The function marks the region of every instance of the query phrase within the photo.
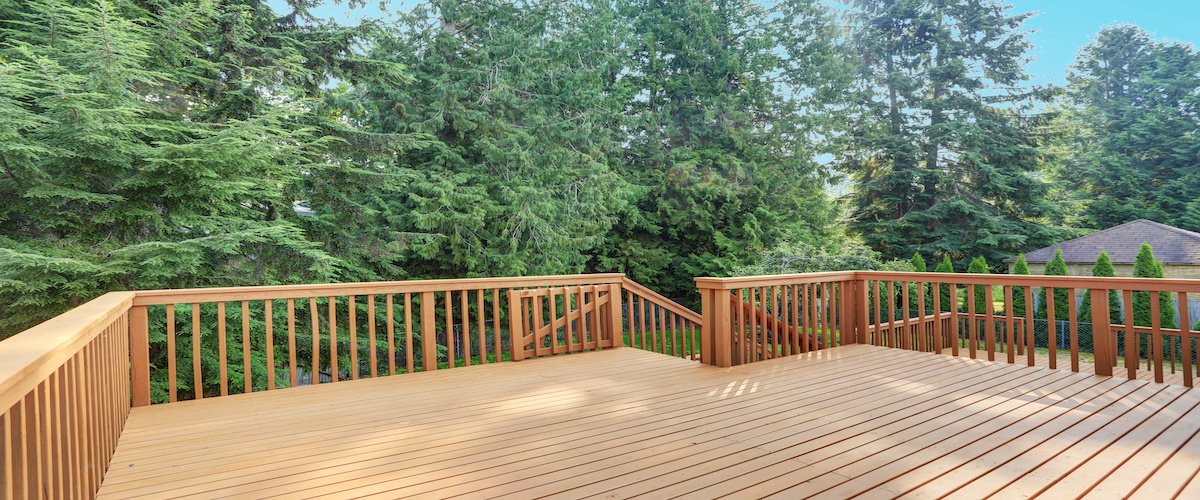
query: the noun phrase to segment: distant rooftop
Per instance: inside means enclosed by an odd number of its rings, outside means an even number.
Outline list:
[[[1148,243],[1153,247],[1155,258],[1167,265],[1200,265],[1200,233],[1189,231],[1144,219],[1139,219],[1085,236],[1026,253],[1026,260],[1031,263],[1044,263],[1053,258],[1056,249],[1061,249],[1065,261],[1070,264],[1089,264],[1094,262],[1101,251],[1107,251],[1113,264],[1133,264],[1142,242]],[[1005,263],[1016,262],[1014,258],[1004,259]]]

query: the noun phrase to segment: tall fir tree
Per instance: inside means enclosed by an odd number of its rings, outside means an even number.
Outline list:
[[[1194,133],[1200,126],[1200,52],[1189,44],[1154,39],[1152,35],[1134,25],[1114,25],[1103,29],[1089,45],[1082,48],[1068,75],[1068,94],[1076,109],[1078,130],[1061,175],[1071,182],[1083,206],[1080,223],[1092,228],[1106,228],[1140,218],[1144,218],[1200,232],[1200,172],[1195,167],[1195,159],[1200,152],[1200,135]]]
[[[1155,260],[1152,245],[1143,242],[1136,257],[1133,273],[1134,277],[1147,278],[1163,278],[1162,263]],[[1134,324],[1138,326],[1152,326],[1152,309],[1151,302],[1153,293],[1148,291],[1133,291],[1133,304],[1132,304]],[[1160,309],[1160,327],[1165,328],[1178,328],[1175,319],[1177,313],[1171,293],[1157,293]]]
[[[948,254],[959,260],[973,254],[994,262],[1021,250],[1049,245],[1058,234],[1044,222],[1056,210],[1046,199],[1047,185],[1035,175],[1041,155],[1031,131],[1038,120],[1032,106],[1049,96],[1048,91],[1023,85],[1028,78],[1023,69],[1030,42],[1021,25],[1030,14],[1009,14],[1003,1],[954,2],[923,0],[856,0],[850,13],[858,27],[851,38],[860,58],[860,112],[854,114],[852,144],[837,161],[841,169],[851,174],[858,186],[850,196],[852,215],[850,229],[887,257],[900,258],[917,250]]]
[[[705,1],[621,0],[618,4],[622,17],[631,23],[628,65],[622,71],[622,84],[631,90],[627,107],[629,143],[622,168],[623,176],[634,184],[634,209],[623,216],[594,268],[622,271],[674,298],[694,294],[693,276],[724,275],[785,239],[818,244],[831,230],[834,211],[823,190],[826,174],[813,158],[823,150],[814,138],[838,136],[835,110],[843,97],[847,82],[834,46],[838,25],[825,8],[809,1],[787,0],[765,4],[745,0]]]
[[[1115,270],[1111,263],[1110,258],[1106,251],[1101,251],[1092,269],[1092,276],[1103,277],[1115,277]],[[1120,299],[1119,294],[1117,290],[1108,290],[1108,297],[1109,319],[1112,324],[1119,324],[1124,322],[1121,310]],[[1091,293],[1085,293],[1082,300],[1079,313],[1079,322],[1091,323],[1092,319],[1091,302]]]
[[[1053,299],[1056,321],[1068,320],[1069,302],[1074,297],[1070,297],[1066,288],[1053,288],[1053,298],[1048,298],[1048,289],[1043,287],[1037,301],[1036,317],[1042,319],[1048,318],[1048,302]],[[1068,273],[1061,249],[1056,249],[1055,256],[1047,262],[1043,272],[1045,276],[1066,276]]]
[[[1025,287],[1016,286],[1012,287],[1013,305],[1013,312],[1016,317],[1025,318],[1027,307],[1025,295]],[[1024,254],[1020,254],[1014,266],[1013,275],[1030,275],[1027,261]]]

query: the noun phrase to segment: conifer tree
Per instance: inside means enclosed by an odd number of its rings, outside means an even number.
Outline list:
[[[1014,317],[1026,318],[1026,312],[1025,287],[1014,286],[1012,289],[1013,311]],[[1024,254],[1020,254],[1014,266],[1013,275],[1030,275],[1027,261]]]
[[[986,300],[986,287],[991,285],[973,285],[968,287],[974,290],[974,304],[976,313],[981,314],[985,313],[991,306]],[[972,260],[967,271],[969,273],[988,274],[990,273],[985,259],[981,255]],[[967,309],[965,303],[963,309]]]
[[[1068,301],[1074,299],[1069,296],[1066,288],[1054,288],[1053,297],[1056,321],[1068,319]],[[1055,256],[1045,265],[1044,275],[1051,276],[1064,276],[1068,275],[1066,264],[1063,258],[1061,249],[1056,249]],[[1048,290],[1044,286],[1038,296],[1036,317],[1045,320],[1048,316],[1048,303],[1051,299],[1047,297]]]
[[[939,300],[942,311],[950,311],[955,303],[950,291],[950,285],[942,284],[939,287]],[[954,273],[953,265],[948,254],[946,254],[941,262],[936,267],[934,272],[943,273]]]
[[[1101,251],[1092,269],[1092,276],[1105,277],[1115,277],[1115,272],[1110,259],[1106,251]],[[1121,312],[1120,298],[1117,290],[1109,290],[1108,294],[1109,310],[1109,318],[1111,323],[1115,324],[1119,324],[1124,322]],[[1091,294],[1085,291],[1079,313],[1079,322],[1092,323],[1091,308]]]
[[[1134,277],[1149,278],[1163,278],[1162,263],[1155,260],[1152,247],[1149,243],[1142,243],[1136,258],[1133,273]],[[1133,291],[1133,310],[1134,324],[1140,326],[1152,326],[1151,291]],[[1177,324],[1175,320],[1176,312],[1174,301],[1170,293],[1159,293],[1160,315],[1160,324],[1162,328],[1176,328]]]
[[[932,291],[927,286],[924,297],[919,297],[919,291],[916,283],[908,283],[910,309],[917,311],[923,300],[925,309],[928,312],[931,304],[930,294]],[[926,263],[920,253],[913,253],[910,263],[914,272],[927,272],[927,268]]]
[[[854,118],[853,144],[837,162],[858,184],[850,200],[853,213],[850,229],[887,257],[900,258],[919,248],[933,248],[960,259],[974,254],[995,261],[1025,249],[1043,247],[1056,239],[1056,232],[1043,221],[1057,209],[1045,199],[1048,185],[1029,173],[1041,168],[1032,133],[1035,118],[1027,118],[1031,105],[1049,96],[1047,90],[1027,87],[1023,64],[1031,42],[1019,26],[1031,14],[1010,14],[1001,0],[965,2],[925,2],[881,0],[855,0],[849,14],[858,26],[852,37],[856,55],[861,53],[859,83],[862,106]]]

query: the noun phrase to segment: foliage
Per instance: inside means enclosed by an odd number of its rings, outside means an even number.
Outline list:
[[[1148,291],[1133,291],[1133,312],[1134,324],[1138,326],[1152,326],[1152,314],[1151,295],[1158,295],[1160,310],[1160,327],[1165,328],[1178,328],[1175,318],[1177,313],[1171,293],[1160,293],[1154,294]],[[1133,276],[1144,278],[1163,278],[1162,263],[1155,260],[1152,248],[1149,243],[1142,243],[1134,264]]]
[[[1154,39],[1151,34],[1133,25],[1115,25],[1104,28],[1090,44],[1081,49],[1068,75],[1068,94],[1074,107],[1073,125],[1078,128],[1069,149],[1073,151],[1058,174],[1069,182],[1083,206],[1079,223],[1100,230],[1141,217],[1200,232],[1200,172],[1195,167],[1200,148],[1200,136],[1194,132],[1200,127],[1200,52],[1189,44]]]
[[[939,287],[939,301],[942,311],[950,311],[955,302],[951,297],[950,285],[942,283]],[[945,273],[953,273],[954,271],[952,262],[950,258],[949,254],[945,254],[942,262],[937,265],[934,272]]]
[[[693,276],[724,276],[756,259],[756,253],[780,246],[786,240],[815,244],[831,234],[834,209],[823,194],[826,172],[812,159],[823,151],[815,138],[837,136],[836,114],[846,83],[841,60],[834,50],[837,24],[822,7],[804,0],[787,0],[765,4],[745,0],[714,3],[701,1],[623,0],[617,2],[619,15],[629,23],[626,64],[615,77],[627,91],[626,111],[627,145],[620,172],[633,186],[631,201],[636,209],[624,213],[592,268],[623,272],[673,298],[693,293]]]
[[[922,298],[918,297],[920,293],[916,284],[905,284],[909,287],[908,291],[909,301],[911,308],[916,309],[922,302]],[[914,253],[909,262],[914,272],[927,272],[927,266],[922,256],[918,253]],[[925,310],[930,310],[932,304],[932,300],[931,296],[932,290],[926,290],[923,299]]]
[[[989,310],[992,306],[986,299],[986,286],[976,285],[971,285],[968,287],[974,291],[968,293],[967,301],[973,292],[974,300],[974,312],[981,314]],[[989,274],[988,266],[984,257],[980,256],[972,260],[967,271],[968,273]],[[968,310],[968,304],[964,302],[963,310]]]
[[[1106,251],[1101,251],[1092,269],[1092,276],[1107,277],[1115,277],[1115,272],[1110,259]],[[1120,298],[1117,290],[1108,290],[1109,314],[1110,323],[1119,324],[1124,322],[1121,311]],[[1079,316],[1079,321],[1089,323],[1092,321],[1091,300],[1091,293],[1085,293],[1080,307]]]
[[[1053,300],[1056,320],[1061,320],[1068,317],[1069,311],[1069,302],[1075,298],[1069,296],[1067,288],[1053,288]],[[1051,276],[1064,276],[1068,275],[1066,264],[1063,258],[1061,249],[1056,249],[1055,255],[1046,265],[1044,269],[1044,275]],[[1043,287],[1039,296],[1036,317],[1043,319],[1048,317],[1048,289]]]
[[[912,271],[911,263],[903,261],[889,261],[882,259],[881,255],[860,243],[851,241],[833,249],[826,249],[795,241],[785,241],[757,255],[756,260],[748,264],[735,268],[731,274],[735,276],[744,276],[860,270]]]
[[[1013,314],[1017,317],[1025,318],[1027,308],[1025,294],[1025,287],[1012,286]],[[1014,266],[1013,275],[1030,275],[1027,261],[1024,254],[1020,254]]]
[[[1004,3],[997,0],[970,2],[927,2],[880,0],[855,0],[847,15],[854,26],[852,43],[859,58],[858,91],[859,105],[853,108],[851,145],[838,158],[838,165],[859,184],[850,197],[852,216],[850,230],[887,257],[896,258],[918,251],[949,254],[956,260],[974,254],[995,262],[1014,253],[1051,244],[1059,233],[1044,220],[1056,210],[1045,198],[1049,186],[1036,176],[1041,155],[1032,132],[1044,118],[1032,113],[1032,106],[1052,95],[1046,90],[1024,86],[1023,63],[1031,42],[1019,26],[1030,14],[1010,15]]]

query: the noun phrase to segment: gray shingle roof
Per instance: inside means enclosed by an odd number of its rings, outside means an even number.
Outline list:
[[[1133,264],[1142,242],[1147,242],[1152,246],[1156,259],[1167,265],[1200,265],[1200,233],[1185,230],[1143,219],[1139,219],[1085,236],[1026,253],[1027,262],[1044,263],[1054,258],[1055,250],[1061,248],[1066,263],[1092,264],[1102,250],[1107,251],[1113,264]],[[1003,260],[1006,263],[1016,262],[1016,257]]]

